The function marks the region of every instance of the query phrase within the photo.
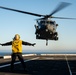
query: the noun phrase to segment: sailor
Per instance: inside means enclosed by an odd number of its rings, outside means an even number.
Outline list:
[[[5,46],[12,45],[12,52],[11,59],[12,57],[11,64],[11,71],[13,71],[14,67],[14,63],[16,59],[17,56],[21,62],[24,69],[25,71],[26,69],[26,68],[23,57],[22,56],[22,45],[26,45],[33,46],[36,44],[34,42],[33,44],[20,40],[20,35],[18,34],[17,33],[13,39],[14,40],[0,45]]]

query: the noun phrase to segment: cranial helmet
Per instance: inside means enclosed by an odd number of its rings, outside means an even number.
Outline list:
[[[15,34],[15,38],[17,36],[19,36],[20,39],[20,35],[19,34]]]
[[[14,38],[12,39],[15,40],[15,37],[18,36],[19,36],[19,40],[20,39],[20,35],[19,34],[15,34]]]

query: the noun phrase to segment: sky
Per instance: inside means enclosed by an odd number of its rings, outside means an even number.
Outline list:
[[[30,46],[23,46],[23,51],[28,52],[55,52],[53,53],[62,52],[76,52],[76,20],[67,20],[53,19],[51,20],[57,21],[55,22],[59,25],[57,29],[58,34],[59,38],[59,40],[58,41],[54,41],[50,40],[48,42],[48,46],[46,46],[46,41],[44,40],[37,40],[35,34],[35,29],[34,25],[36,24],[36,19],[40,17],[24,14],[12,11],[4,10],[5,9],[0,9],[0,43],[5,43],[11,41],[15,34],[20,34],[22,40],[27,41],[25,42],[36,43],[36,45],[34,47]],[[55,9],[60,2],[66,2],[71,3],[71,5],[64,9],[60,11],[53,15],[53,16],[60,17],[65,17],[76,18],[76,0],[0,0],[0,6],[1,6],[17,9],[29,12],[40,14],[44,15],[49,14]],[[0,46],[0,52],[2,51],[6,52],[11,51],[11,46],[6,46],[4,47]]]

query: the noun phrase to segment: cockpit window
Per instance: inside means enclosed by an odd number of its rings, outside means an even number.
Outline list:
[[[42,21],[39,23],[44,24],[45,24],[45,21]]]
[[[52,25],[56,24],[52,21],[40,21],[40,24],[43,25],[49,24]]]
[[[54,22],[48,21],[45,23],[49,24],[53,24],[54,26]]]
[[[49,23],[54,25],[54,22],[51,22]]]

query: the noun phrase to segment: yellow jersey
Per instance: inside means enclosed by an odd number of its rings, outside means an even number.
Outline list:
[[[22,40],[16,40],[12,41],[12,52],[15,53],[22,53]]]

